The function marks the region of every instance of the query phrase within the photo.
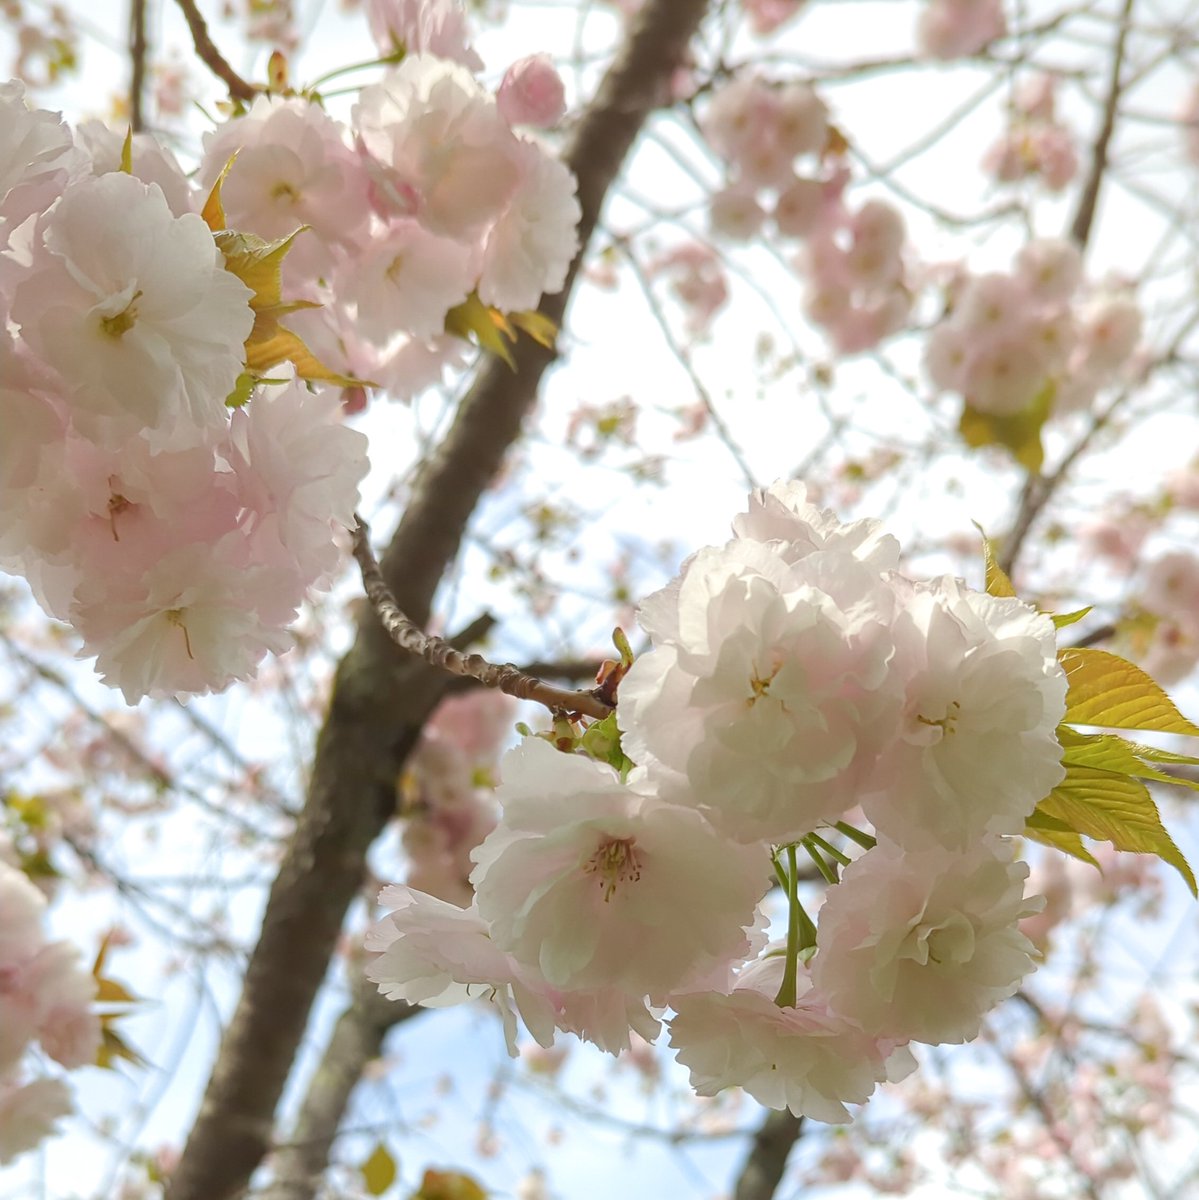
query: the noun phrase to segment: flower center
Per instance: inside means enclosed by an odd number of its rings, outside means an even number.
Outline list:
[[[636,882],[640,877],[641,867],[635,848],[635,838],[620,839],[605,837],[583,868],[585,873],[598,876],[599,887],[603,890],[606,904],[620,883]]]
[[[100,325],[104,334],[117,341],[135,325],[138,314],[136,306],[137,300],[143,295],[142,290],[137,290],[124,310],[112,316],[101,318]]]
[[[916,718],[918,722],[927,726],[940,728],[945,736],[952,735],[956,730],[956,723],[960,714],[961,706],[960,701],[952,700],[949,705],[944,716],[939,719],[933,719],[918,713]]]
[[[284,181],[280,181],[274,185],[271,191],[271,198],[275,200],[287,199],[293,206],[299,199],[299,194],[296,188],[291,184]]]
[[[185,622],[186,609],[181,608],[168,609],[164,614],[169,624],[176,626],[182,631],[184,640],[187,657],[194,661],[194,657],[187,628]]]

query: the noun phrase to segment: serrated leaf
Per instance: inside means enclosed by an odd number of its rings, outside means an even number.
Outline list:
[[[588,755],[595,759],[609,764],[624,776],[635,764],[623,752],[621,742],[621,731],[617,725],[615,711],[607,716],[591,724],[579,740],[579,744]]]
[[[224,182],[239,154],[240,149],[231,155],[214,184],[201,211],[201,216],[211,231],[215,234],[226,229],[226,218],[221,199],[221,192]]]
[[[1087,616],[1092,610],[1094,606],[1087,606],[1079,610],[1064,614],[1049,614],[1055,628],[1060,629],[1072,625]]]
[[[959,421],[959,432],[968,445],[975,448],[991,445],[999,445],[1008,449],[1015,459],[1031,473],[1040,472],[1044,459],[1041,431],[1049,414],[1056,389],[1051,381],[1034,397],[1026,407],[1013,414],[999,414],[981,411],[972,407],[967,400]]]
[[[1110,842],[1117,850],[1153,854],[1179,871],[1194,895],[1199,895],[1192,869],[1164,827],[1157,809],[1144,783],[1124,775],[1074,764],[1067,767],[1067,777],[1037,807],[1046,816],[1056,818],[1075,832],[1094,839]]]
[[[1199,782],[1171,775],[1158,769],[1144,759],[1155,751],[1150,747],[1144,747],[1113,734],[1083,734],[1066,726],[1058,728],[1058,739],[1064,750],[1063,761],[1068,767],[1072,764],[1106,770],[1136,778],[1148,779],[1199,790]],[[1199,760],[1183,756],[1175,756],[1191,764],[1199,764]]]
[[[119,163],[119,171],[132,176],[132,144],[133,131],[131,126],[129,126],[122,147]]]
[[[1007,574],[999,564],[994,551],[994,544],[978,522],[973,522],[983,540],[984,565],[985,569],[985,590],[990,595],[1000,597],[1016,597],[1016,592]]]
[[[1092,648],[1064,648],[1057,653],[1069,683],[1064,721],[1068,723],[1123,729],[1145,730],[1199,736],[1199,727],[1183,717],[1161,687],[1139,667],[1112,653]]]
[[[247,371],[239,374],[234,388],[226,398],[225,403],[226,407],[235,409],[243,406],[249,401],[258,382],[258,376]]]
[[[299,336],[272,318],[260,318],[265,324],[269,321],[269,332],[260,330],[259,320],[255,324],[255,330],[246,344],[246,365],[254,372],[263,372],[285,361],[292,362],[298,377],[307,380],[331,382],[343,387],[364,385],[375,386],[371,381],[364,381],[332,371],[316,358]]]
[[[394,1158],[383,1143],[379,1141],[370,1155],[359,1168],[367,1193],[373,1196],[381,1196],[391,1187],[397,1176],[397,1166]]]
[[[1063,820],[1047,815],[1039,806],[1028,819],[1024,831],[1024,836],[1061,851],[1100,870],[1098,861],[1087,851],[1081,840],[1080,835],[1071,829]]]
[[[472,1177],[456,1172],[445,1172],[429,1169],[425,1173],[419,1190],[409,1200],[487,1200],[487,1193]]]
[[[519,328],[540,345],[548,349],[553,349],[558,333],[558,327],[552,320],[537,310],[525,310],[507,314],[511,324]]]

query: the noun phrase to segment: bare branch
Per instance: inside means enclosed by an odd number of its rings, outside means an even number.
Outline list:
[[[353,533],[353,552],[359,564],[367,596],[381,623],[397,646],[423,659],[430,664],[456,676],[467,677],[519,699],[535,701],[557,712],[576,713],[600,719],[614,711],[594,690],[576,691],[559,688],[524,672],[513,664],[496,665],[477,653],[465,653],[439,637],[425,633],[402,612],[384,579],[369,544],[369,528],[360,515],[355,514],[357,525]]]
[[[753,1139],[751,1147],[738,1175],[732,1200],[771,1200],[782,1178],[790,1152],[802,1133],[803,1118],[795,1116],[787,1110],[767,1112]]]
[[[307,799],[268,899],[258,943],[248,963],[242,994],[226,1033],[197,1120],[167,1189],[168,1200],[232,1200],[243,1192],[270,1145],[275,1110],[340,934],[347,908],[363,885],[367,849],[394,813],[396,777],[451,678],[396,648],[371,611],[360,619],[356,641],[339,666],[327,719],[318,739]],[[401,609],[420,625],[426,622],[436,588],[458,548],[468,521],[516,438],[554,353],[526,340],[516,348],[517,371],[490,359],[462,401],[448,432],[415,481],[409,503],[381,564],[382,575]],[[612,183],[653,108],[669,100],[669,82],[707,8],[707,0],[650,0],[634,18],[624,44],[574,131],[564,157],[578,181],[581,245],[586,248]],[[541,311],[559,325],[582,257],[579,252],[562,293],[542,300]]]
[[[195,0],[176,0],[189,26],[196,53],[215,75],[225,83],[231,97],[249,103],[257,94],[257,90],[237,73],[222,55],[209,35],[206,23],[195,4]]]
[[[1100,190],[1107,170],[1110,145],[1114,130],[1122,87],[1121,78],[1134,0],[1125,0],[1119,20],[1119,28],[1113,52],[1101,126],[1092,149],[1090,168],[1071,227],[1070,236],[1082,250],[1087,246],[1094,221]]]
[[[148,52],[146,29],[146,0],[131,0],[130,15],[130,37],[129,48],[131,65],[129,111],[130,127],[134,133],[144,130],[145,81]]]

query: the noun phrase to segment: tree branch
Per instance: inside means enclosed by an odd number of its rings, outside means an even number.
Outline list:
[[[792,1148],[802,1133],[803,1118],[794,1116],[788,1110],[768,1111],[754,1137],[748,1154],[738,1175],[732,1200],[771,1200],[781,1180]]]
[[[366,593],[379,620],[397,646],[455,676],[468,678],[517,698],[537,702],[556,712],[576,713],[600,719],[609,715],[614,709],[594,691],[575,691],[559,688],[524,672],[513,664],[495,665],[479,654],[466,654],[441,638],[427,634],[401,611],[384,580],[369,544],[369,528],[361,516],[354,514],[357,524],[353,534],[353,552],[360,567]]]
[[[195,4],[195,0],[176,0],[187,22],[196,53],[215,75],[225,83],[231,97],[249,103],[258,95],[258,90],[243,79],[232,67],[220,52],[210,37],[206,23]]]
[[[370,611],[359,619],[356,641],[339,666],[326,721],[318,739],[308,795],[267,902],[258,943],[250,958],[239,1003],[224,1037],[200,1112],[166,1192],[170,1200],[231,1200],[243,1192],[270,1145],[274,1112],[340,933],[346,910],[363,885],[366,850],[394,813],[396,777],[450,678],[396,648]],[[420,625],[427,622],[435,590],[457,550],[471,515],[517,436],[553,354],[527,339],[516,347],[516,372],[490,358],[460,405],[452,426],[414,484],[411,499],[381,564],[382,575],[402,610]],[[609,189],[651,111],[669,96],[669,81],[707,7],[706,0],[649,0],[634,20],[621,50],[571,137],[564,159],[578,179],[581,245],[586,248]],[[543,299],[541,310],[559,325],[582,258],[580,250],[562,293]]]
[[[1085,249],[1089,241],[1101,188],[1108,166],[1110,145],[1114,130],[1122,87],[1121,78],[1134,0],[1125,0],[1119,20],[1119,28],[1113,53],[1100,129],[1092,148],[1090,168],[1071,227],[1070,236],[1080,249]]]
[[[136,133],[144,130],[145,79],[148,50],[146,31],[146,0],[131,0],[130,13],[130,41],[129,45],[131,66],[129,112],[130,129]]]

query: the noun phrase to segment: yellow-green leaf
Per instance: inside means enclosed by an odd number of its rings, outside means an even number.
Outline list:
[[[1113,734],[1082,734],[1066,725],[1058,729],[1058,739],[1064,750],[1063,762],[1068,768],[1072,765],[1091,767],[1137,778],[1148,779],[1199,790],[1199,782],[1182,777],[1175,777],[1151,765],[1145,758],[1155,753],[1152,747],[1144,747]],[[1172,756],[1183,763],[1196,764],[1199,760],[1184,755]]]
[[[96,982],[97,986],[96,1001],[100,1003],[111,1004],[138,1004],[138,998],[132,994],[119,982],[106,978],[97,978]]]
[[[521,329],[537,343],[548,349],[553,349],[559,329],[552,320],[536,310],[526,310],[509,313],[508,317],[511,323]]]
[[[1199,727],[1183,717],[1161,687],[1143,670],[1119,656],[1093,648],[1064,648],[1057,654],[1069,682],[1064,721],[1070,724],[1153,731],[1199,736]]]
[[[241,150],[238,150],[229,158],[213,186],[200,213],[202,218],[214,234],[226,230],[226,218],[221,199],[221,192],[223,184]]]
[[[397,1177],[397,1166],[394,1158],[383,1143],[379,1142],[370,1155],[359,1168],[367,1193],[373,1196],[381,1196],[391,1187]]]
[[[445,1172],[429,1169],[425,1172],[420,1189],[409,1200],[487,1200],[487,1193],[472,1177],[456,1172]]]
[[[1163,826],[1157,809],[1144,783],[1122,774],[1070,764],[1065,780],[1038,805],[1038,810],[1046,816],[1058,819],[1075,832],[1097,840],[1108,841],[1118,850],[1153,854],[1179,871],[1194,895],[1199,896],[1194,875],[1184,857]]]
[[[308,380],[331,382],[343,387],[370,384],[364,381],[332,371],[317,359],[298,335],[283,326],[275,318],[260,318],[255,322],[255,330],[246,344],[246,365],[253,373],[262,373],[285,361],[292,361],[298,377]]]
[[[1000,445],[1008,449],[1016,460],[1030,472],[1038,472],[1043,464],[1044,454],[1041,439],[1041,430],[1049,414],[1056,389],[1051,381],[1030,402],[1026,407],[1013,414],[996,414],[975,409],[967,402],[960,417],[959,432],[968,445],[976,448],[991,445]]]
[[[1016,597],[1016,592],[1007,574],[999,564],[994,551],[994,543],[986,534],[981,525],[974,521],[975,527],[983,539],[983,546],[985,573],[985,589],[988,594],[999,597]]]
[[[140,1068],[145,1068],[148,1064],[144,1058],[124,1041],[122,1037],[113,1030],[110,1024],[102,1018],[101,1023],[101,1041],[95,1062],[96,1066],[106,1069],[114,1069],[117,1061],[123,1059]]]
[[[466,300],[448,311],[445,318],[445,331],[466,341],[473,340],[482,348],[498,356],[513,370],[517,368],[508,343],[515,342],[515,333],[501,312],[484,304],[476,293],[472,293]]]
[[[1083,608],[1066,614],[1049,614],[1056,629],[1060,629],[1072,625],[1087,616],[1092,610],[1093,606],[1087,606]]]
[[[1039,806],[1028,819],[1024,831],[1025,836],[1070,855],[1099,869],[1099,864],[1084,846],[1079,835],[1058,818],[1049,816]]]
[[[129,125],[122,147],[119,164],[119,171],[132,176],[132,151],[133,145],[132,140],[133,134],[132,127]]]
[[[258,376],[248,372],[242,372],[238,377],[233,390],[225,400],[226,408],[238,408],[243,406],[249,401],[258,382]]]

